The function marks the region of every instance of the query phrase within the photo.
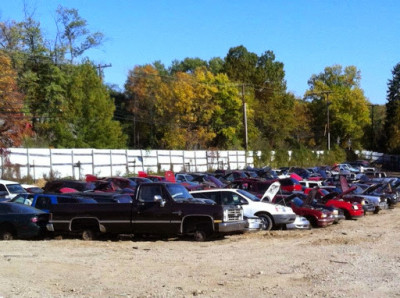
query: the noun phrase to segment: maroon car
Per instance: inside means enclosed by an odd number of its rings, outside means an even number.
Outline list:
[[[280,195],[274,197],[273,203],[291,207],[297,215],[305,217],[310,223],[314,227],[325,227],[334,223],[334,218],[331,212],[325,209],[311,206],[307,204],[295,194],[288,195],[290,196]]]

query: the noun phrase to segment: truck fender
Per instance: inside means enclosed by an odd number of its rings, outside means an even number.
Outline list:
[[[94,228],[103,233],[107,232],[106,231],[106,228],[102,225],[100,224],[99,220],[95,217],[76,217],[71,219],[69,230],[73,232],[82,230],[86,228]]]
[[[207,228],[211,231],[208,232],[214,232],[214,221],[212,216],[208,215],[198,214],[199,215],[193,214],[183,217],[180,229],[180,233],[182,234],[186,234],[194,232],[199,226],[202,226],[203,228]]]

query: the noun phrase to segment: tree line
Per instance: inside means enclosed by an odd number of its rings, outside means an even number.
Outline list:
[[[130,70],[122,91],[104,83],[93,61],[84,56],[87,50],[101,45],[104,37],[100,32],[91,33],[86,22],[76,10],[59,6],[56,12],[57,17],[55,21],[57,32],[53,39],[46,39],[39,22],[35,20],[33,15],[26,12],[24,21],[0,21],[0,146],[4,147],[105,148],[178,149],[182,150],[211,149],[227,150],[232,149],[260,150],[264,152],[275,150],[311,149],[315,150],[338,149],[366,149],[391,153],[400,153],[400,107],[399,103],[400,63],[393,68],[393,79],[388,81],[387,105],[371,105],[360,86],[361,72],[354,66],[331,65],[326,67],[321,73],[312,75],[308,81],[308,89],[301,99],[287,90],[284,63],[277,60],[273,51],[268,50],[260,54],[250,52],[242,45],[230,48],[225,57],[215,57],[208,61],[197,58],[188,58],[172,61],[171,65],[166,66],[160,61],[134,67]]]

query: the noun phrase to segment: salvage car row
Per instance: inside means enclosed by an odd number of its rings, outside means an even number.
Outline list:
[[[73,235],[88,240],[101,236],[113,236],[121,234],[128,234],[140,237],[147,235],[167,235],[190,236],[196,240],[201,241],[215,235],[222,235],[260,229],[264,230],[319,227],[325,227],[345,219],[355,219],[369,212],[376,213],[385,208],[392,208],[397,204],[399,182],[397,178],[373,178],[354,180],[348,175],[341,175],[326,177],[314,175],[305,179],[291,171],[280,177],[263,177],[259,173],[266,172],[265,169],[248,169],[244,171],[231,171],[227,173],[176,173],[167,172],[164,177],[140,173],[139,177],[126,178],[120,177],[99,178],[88,175],[85,181],[63,180],[49,181],[43,189],[17,187],[15,182],[0,180],[0,185],[10,184],[9,189],[17,189],[17,193],[8,192],[5,197],[6,202],[0,204],[0,238],[6,240],[14,238],[30,238],[59,235]]]

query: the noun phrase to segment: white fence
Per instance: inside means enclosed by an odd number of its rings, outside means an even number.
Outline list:
[[[205,151],[153,150],[119,150],[85,149],[48,149],[26,148],[9,148],[2,151],[1,158],[1,176],[12,168],[14,178],[32,177],[34,180],[52,175],[58,177],[70,177],[76,179],[82,179],[87,174],[91,174],[99,176],[117,176],[145,171],[154,173],[169,170],[176,172],[183,171],[201,172],[213,169],[244,169],[247,165],[254,166],[253,152],[237,151]]]

